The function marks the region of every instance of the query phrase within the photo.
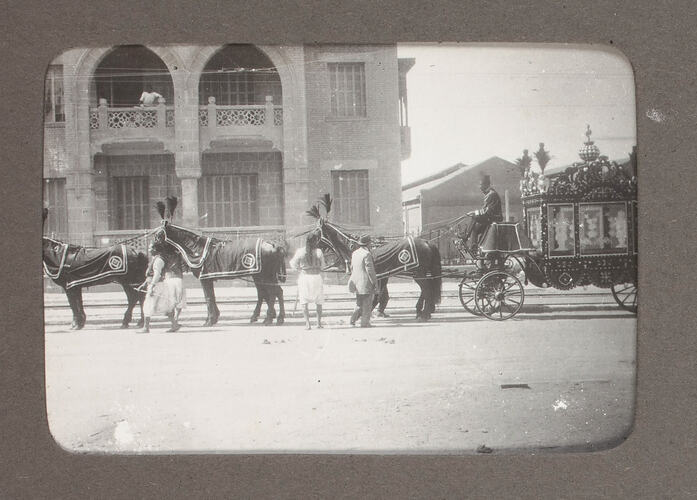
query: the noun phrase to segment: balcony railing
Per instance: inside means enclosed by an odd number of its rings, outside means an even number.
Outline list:
[[[283,125],[283,111],[282,106],[274,106],[272,101],[269,96],[265,105],[217,105],[214,97],[209,97],[209,104],[201,106],[199,110],[199,123],[200,127],[216,128],[221,127],[245,127],[247,126],[258,127],[266,126],[275,127]]]
[[[264,141],[270,141],[273,147],[282,148],[283,128],[283,107],[275,105],[271,96],[267,96],[265,104],[261,105],[218,105],[214,97],[210,97],[207,105],[200,106],[198,115],[200,136],[203,150],[216,141],[216,148],[223,148],[237,141],[255,141],[260,139]]]
[[[103,99],[98,107],[90,109],[90,129],[95,130],[118,129],[150,129],[174,127],[174,106],[166,106],[162,103],[152,107],[108,107]]]

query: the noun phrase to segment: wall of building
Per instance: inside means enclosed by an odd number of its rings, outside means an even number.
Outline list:
[[[147,155],[137,155],[96,155],[94,159],[94,174],[93,182],[95,209],[95,232],[114,230],[113,211],[109,204],[109,178],[117,177],[147,176],[150,203],[149,210],[150,227],[158,227],[161,219],[155,208],[156,201],[163,201],[168,196],[176,196],[181,200],[181,184],[175,173],[174,158],[173,154]],[[175,221],[180,220],[180,209],[175,214]]]
[[[332,192],[331,172],[342,170],[369,170],[369,187],[370,231],[376,234],[392,235],[402,233],[401,198],[401,184],[398,73],[396,46],[342,46],[306,45],[305,50],[305,73],[307,109],[308,145],[308,164],[310,179],[308,207],[322,194]],[[345,63],[361,62],[365,63],[366,105],[366,117],[346,118],[335,118],[330,116],[330,81],[328,63]]]

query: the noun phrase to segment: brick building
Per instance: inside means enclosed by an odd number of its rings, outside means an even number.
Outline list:
[[[414,60],[398,60],[396,45],[350,46],[321,45],[285,46],[226,45],[153,47],[137,46],[69,50],[57,58],[48,70],[46,81],[44,143],[44,203],[51,209],[45,232],[61,239],[88,246],[101,246],[145,232],[160,223],[153,204],[168,195],[178,195],[181,207],[174,221],[210,234],[284,236],[295,234],[312,222],[303,214],[322,193],[331,193],[335,201],[333,219],[353,229],[378,234],[401,233],[401,160],[409,156],[409,131],[406,110],[406,74]],[[147,90],[160,94],[150,106],[138,106],[142,92]]]

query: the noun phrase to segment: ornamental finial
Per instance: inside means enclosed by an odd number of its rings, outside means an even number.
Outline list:
[[[580,158],[585,162],[589,162],[594,161],[598,158],[600,153],[599,149],[590,138],[592,133],[589,123],[587,127],[585,134],[587,139],[582,148],[580,149],[579,154]]]

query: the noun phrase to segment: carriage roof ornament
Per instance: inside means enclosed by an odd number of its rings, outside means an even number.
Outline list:
[[[597,145],[591,140],[591,136],[592,132],[589,124],[587,124],[587,128],[585,134],[588,139],[584,142],[584,146],[579,150],[579,157],[585,162],[591,162],[597,160],[600,154],[600,151]]]

